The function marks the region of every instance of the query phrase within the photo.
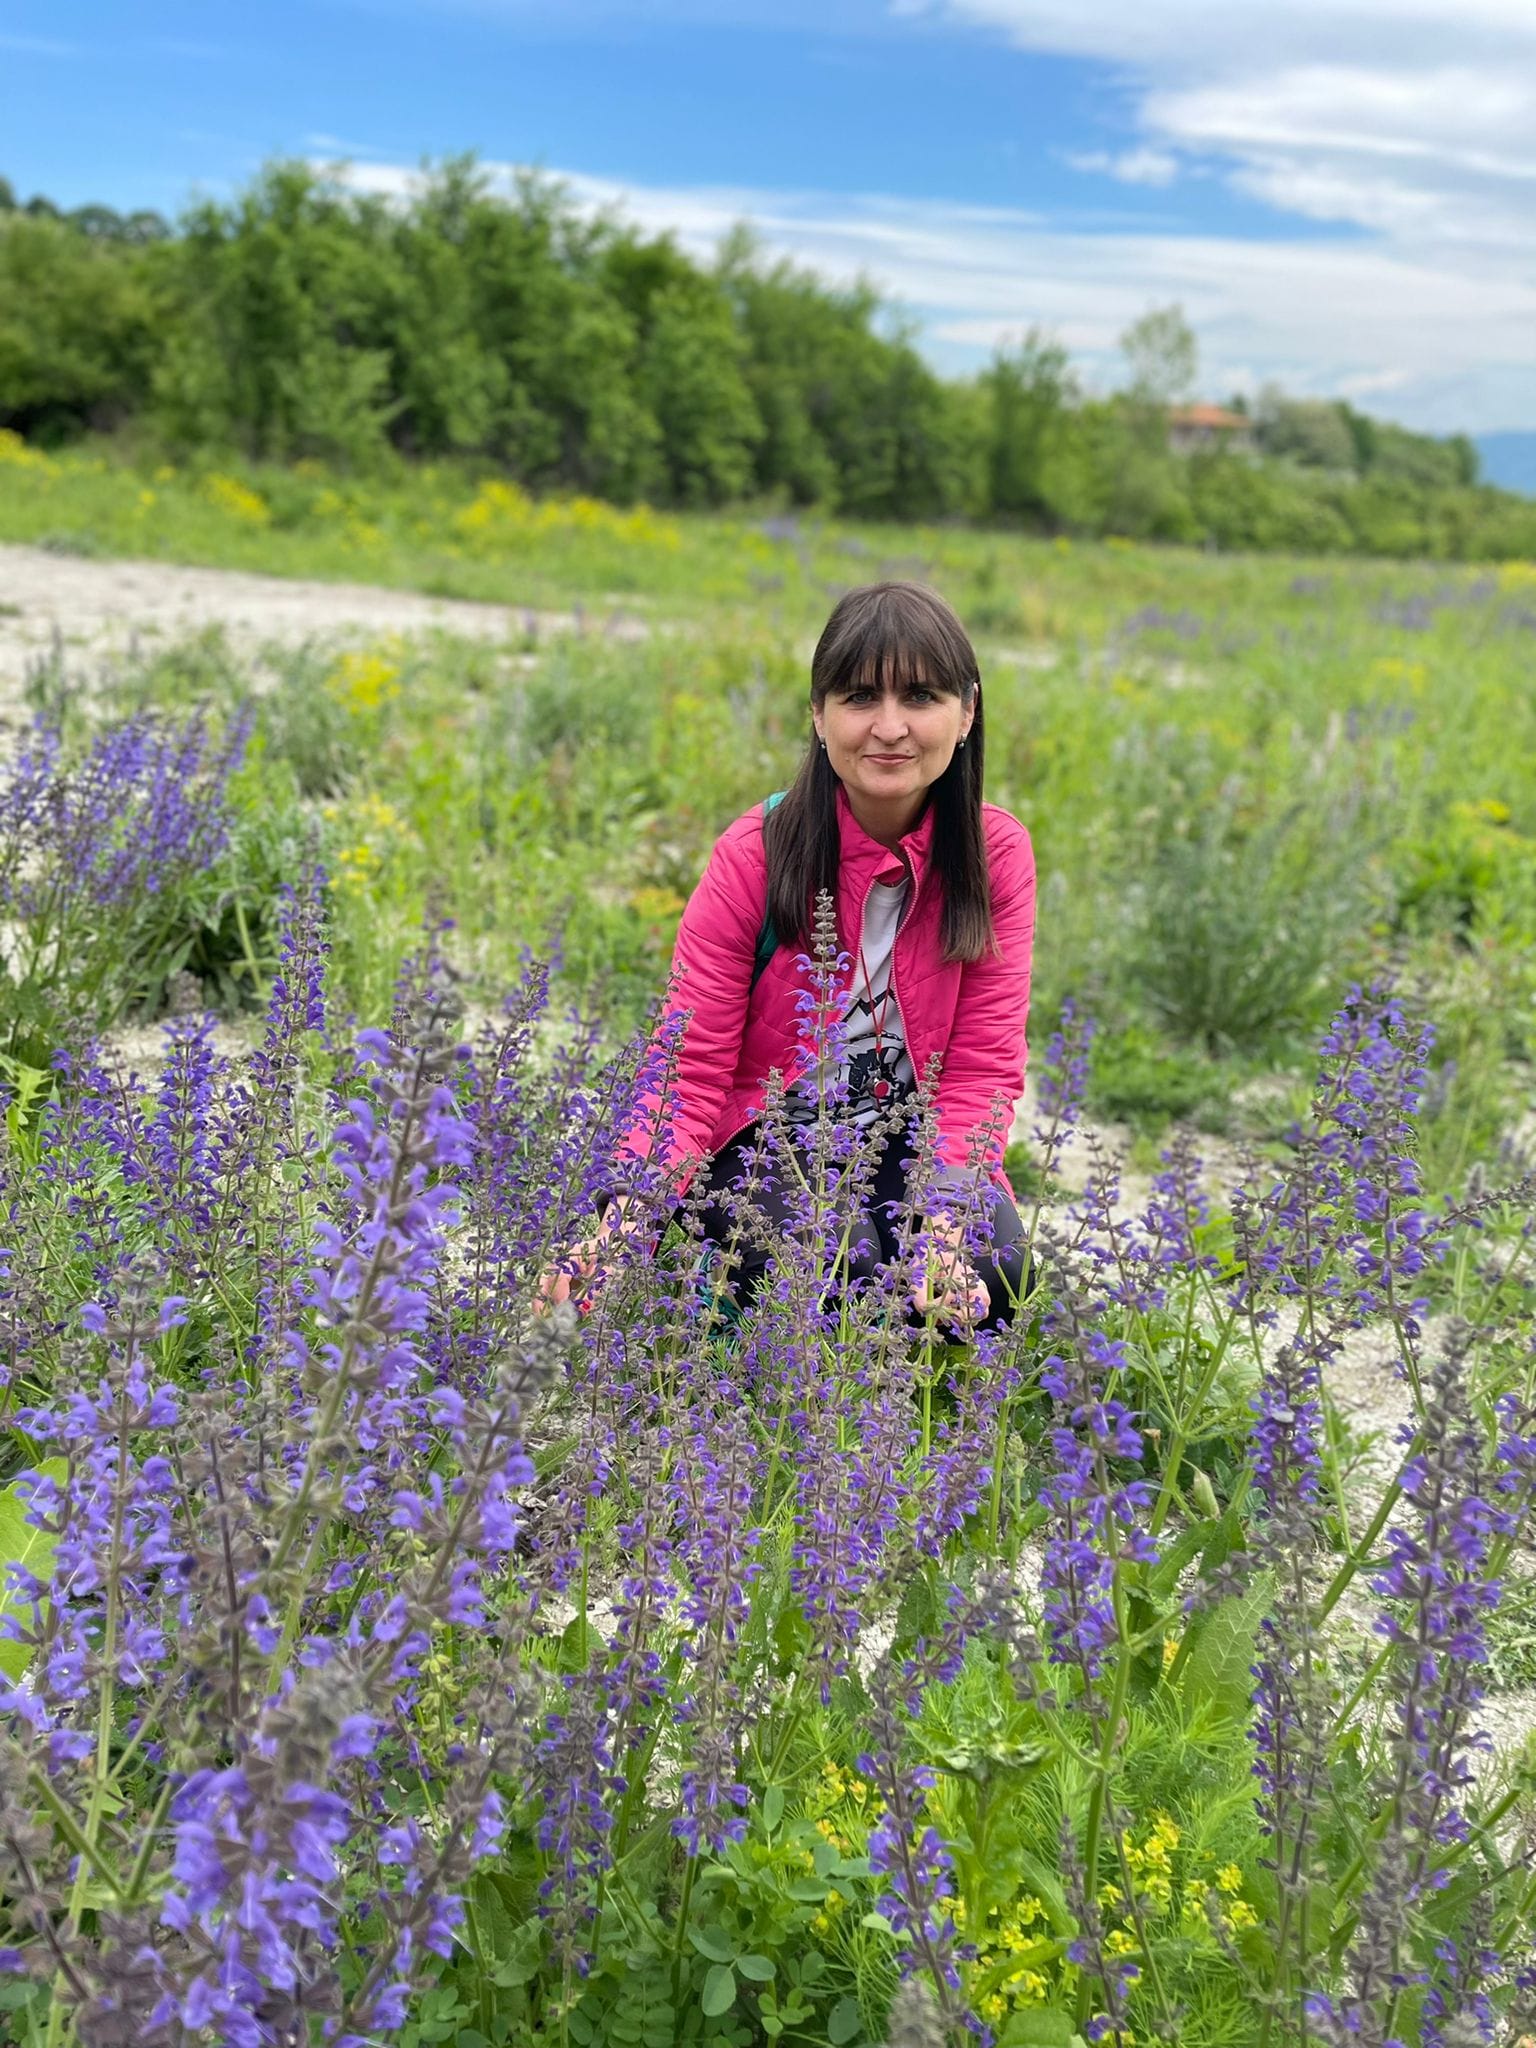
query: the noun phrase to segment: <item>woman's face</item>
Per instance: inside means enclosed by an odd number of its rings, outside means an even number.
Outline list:
[[[919,683],[886,683],[854,683],[841,692],[830,692],[813,716],[818,737],[825,741],[829,763],[850,793],[878,804],[895,804],[920,798],[948,767],[960,738],[968,732],[975,712],[957,696]]]

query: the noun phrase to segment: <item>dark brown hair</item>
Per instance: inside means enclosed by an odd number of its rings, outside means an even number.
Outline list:
[[[975,705],[969,736],[927,794],[934,811],[931,867],[943,890],[942,947],[947,961],[974,961],[996,947],[982,814],[984,737],[979,670],[974,650],[955,612],[939,595],[923,586],[905,582],[885,582],[848,591],[837,603],[818,642],[812,662],[810,703],[819,710],[830,693],[858,685],[905,687],[920,683]],[[837,809],[838,778],[815,736],[791,787],[764,823],[769,909],[779,940],[809,951],[813,901],[822,888],[837,897],[840,843]]]

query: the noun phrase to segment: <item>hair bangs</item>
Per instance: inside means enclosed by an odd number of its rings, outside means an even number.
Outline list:
[[[860,687],[908,689],[919,684],[967,700],[979,681],[974,653],[962,627],[947,606],[934,594],[911,584],[885,583],[848,593],[837,607],[817,649],[812,671],[812,693],[815,703]]]

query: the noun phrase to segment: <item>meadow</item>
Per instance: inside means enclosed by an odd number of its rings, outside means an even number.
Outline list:
[[[1531,1685],[1529,1503],[1536,1477],[1530,1113],[1536,967],[1536,717],[1526,683],[1536,568],[1243,557],[768,513],[702,516],[545,499],[452,466],[368,485],[312,467],[135,468],[108,452],[49,455],[0,436],[0,536],[52,546],[410,586],[512,606],[504,644],[433,638],[238,652],[214,635],[101,666],[66,640],[31,674],[0,788],[6,1113],[0,1350],[7,1381],[0,1536],[14,1562],[0,1747],[0,2013],[14,2041],[712,2043],[1470,2043],[1530,2028],[1535,1760],[1522,1737],[1485,1749],[1485,1711]],[[1041,873],[1030,1114],[1008,1156],[1035,1252],[1036,1291],[998,1337],[906,1322],[898,1277],[848,1300],[823,1284],[861,1171],[829,1104],[770,1297],[743,1323],[728,1317],[683,1209],[585,1314],[532,1315],[533,1278],[588,1223],[616,1141],[665,1048],[646,1033],[682,903],[722,825],[788,777],[805,741],[808,650],[837,590],[886,574],[929,580],[956,603],[982,655],[989,795],[1030,825]],[[1398,1393],[1403,1432],[1369,1430],[1346,1397],[1366,1347]],[[807,961],[813,1035],[835,1008],[833,962]],[[129,1073],[121,1030],[164,1020],[158,1055]],[[575,613],[577,630],[541,638],[521,607]],[[1087,1185],[1063,1183],[1064,1148],[1087,1139]],[[1128,1128],[1128,1162],[1096,1146],[1109,1122]]]

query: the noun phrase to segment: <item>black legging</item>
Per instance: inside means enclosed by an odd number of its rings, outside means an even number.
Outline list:
[[[910,1155],[904,1137],[885,1143],[867,1206],[850,1233],[847,1268],[850,1285],[858,1287],[873,1279],[878,1262],[894,1260],[900,1247],[893,1216],[906,1198],[906,1174]],[[1023,1294],[1026,1256],[1023,1226],[1014,1203],[993,1183],[987,1182],[983,1196],[991,1255],[973,1262],[992,1302],[988,1316],[974,1327],[992,1330],[1009,1322],[1014,1301]],[[760,1128],[754,1123],[732,1140],[714,1159],[702,1221],[706,1243],[721,1247],[731,1239],[733,1225],[729,1213],[716,1197],[742,1178]],[[768,1255],[760,1245],[737,1243],[731,1293],[739,1309],[748,1307],[761,1281]],[[791,1197],[776,1183],[758,1187],[753,1200],[773,1226],[789,1222]]]

